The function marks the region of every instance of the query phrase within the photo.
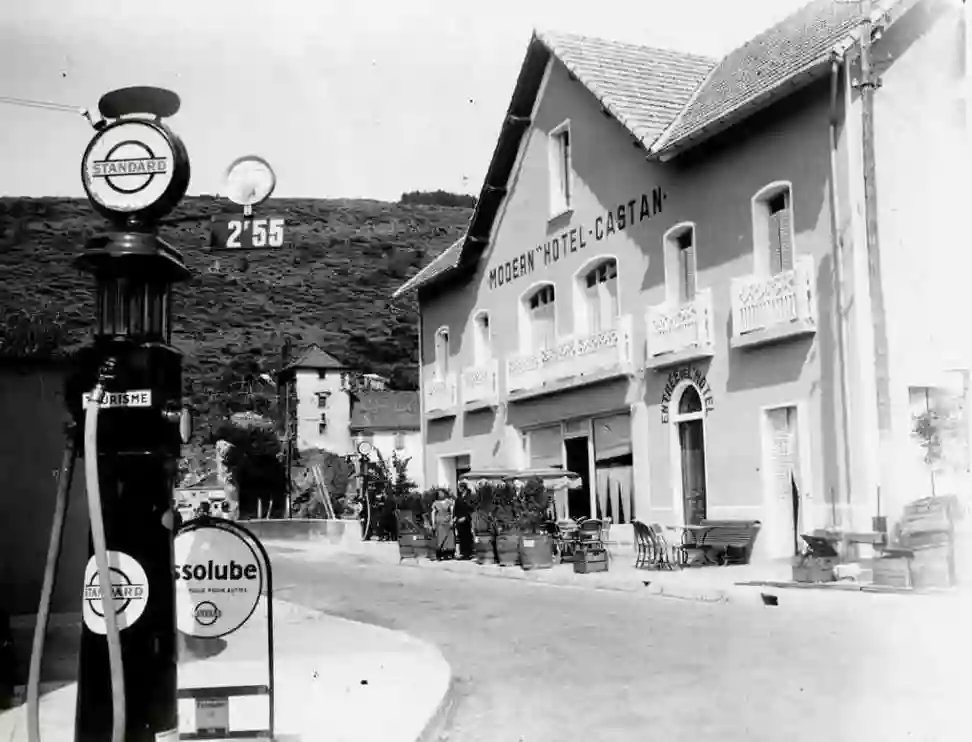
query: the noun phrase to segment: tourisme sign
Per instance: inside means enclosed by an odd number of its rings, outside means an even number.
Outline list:
[[[177,534],[174,544],[174,573],[176,589],[177,626],[181,632],[198,638],[216,638],[235,632],[247,622],[257,607],[266,582],[265,563],[245,534],[216,522],[198,524]]]

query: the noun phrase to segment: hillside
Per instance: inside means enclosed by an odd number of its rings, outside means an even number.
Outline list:
[[[276,250],[214,253],[208,250],[210,215],[239,212],[231,203],[203,196],[188,198],[166,221],[181,220],[162,229],[161,236],[180,249],[194,277],[176,288],[174,300],[174,343],[184,352],[188,394],[203,417],[203,427],[215,426],[215,401],[246,373],[278,370],[284,340],[289,337],[296,351],[313,342],[337,357],[391,378],[393,388],[417,388],[416,308],[413,296],[391,304],[391,293],[423,265],[459,237],[471,214],[471,208],[388,203],[364,200],[273,199],[261,207],[261,214],[286,217],[285,247]],[[56,324],[63,329],[69,349],[83,342],[92,324],[94,308],[92,280],[75,269],[71,262],[88,237],[104,229],[105,223],[84,199],[30,199],[0,198],[0,319],[5,325],[21,309],[35,322]],[[240,409],[247,406],[237,399],[230,407]]]

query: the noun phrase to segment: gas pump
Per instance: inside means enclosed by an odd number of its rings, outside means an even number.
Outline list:
[[[370,460],[369,456],[373,449],[372,445],[366,441],[362,441],[356,446],[357,454],[354,458],[354,470],[359,498],[363,499],[364,511],[363,509],[364,521],[361,540],[368,540],[371,528],[371,500],[367,484],[367,472]]]
[[[107,93],[98,104],[103,119],[82,158],[82,182],[93,208],[110,222],[107,233],[90,239],[75,264],[95,277],[96,319],[92,342],[79,353],[66,383],[66,403],[75,424],[68,437],[35,635],[28,690],[28,732],[31,742],[39,741],[38,692],[41,659],[74,455],[83,455],[90,522],[89,560],[84,575],[75,738],[78,742],[173,742],[178,739],[175,586],[173,574],[173,492],[181,446],[191,434],[188,410],[181,408],[182,354],[171,345],[172,286],[190,276],[179,252],[157,235],[158,220],[176,207],[188,187],[190,168],[185,146],[161,120],[177,112],[180,104],[176,94],[155,88],[128,88]]]

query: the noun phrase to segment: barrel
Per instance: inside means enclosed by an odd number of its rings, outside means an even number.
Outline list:
[[[496,540],[496,548],[498,561],[501,566],[515,566],[519,560],[519,544],[520,534],[511,532],[497,535]]]
[[[521,566],[524,570],[553,568],[553,540],[549,534],[542,533],[540,534],[521,534],[519,541],[519,553]]]
[[[495,564],[496,560],[495,547],[492,533],[477,533],[474,535],[475,557],[478,564]]]

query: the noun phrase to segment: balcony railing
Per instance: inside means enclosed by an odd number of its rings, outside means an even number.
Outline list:
[[[498,363],[495,359],[488,362],[463,370],[461,376],[461,398],[463,405],[494,405],[498,403]]]
[[[756,334],[751,340],[757,342],[815,331],[816,320],[814,278],[814,261],[812,256],[800,255],[793,269],[771,276],[753,274],[737,278],[732,281],[731,293],[733,324],[733,340],[748,345],[746,336]]]
[[[559,341],[553,347],[530,353],[517,355],[507,360],[507,392],[512,393],[539,392],[555,384],[569,386],[572,379],[576,384],[593,377],[605,378],[632,372],[633,349],[631,316],[619,316],[616,327],[592,334],[575,335]]]
[[[428,377],[424,385],[425,403],[425,410],[427,414],[454,412],[458,402],[458,387],[456,375],[453,371],[445,374],[433,374]]]
[[[711,289],[704,289],[691,301],[677,304],[668,302],[648,308],[645,318],[646,322],[648,365],[659,365],[669,357],[680,362],[712,355],[713,351],[713,318]]]

